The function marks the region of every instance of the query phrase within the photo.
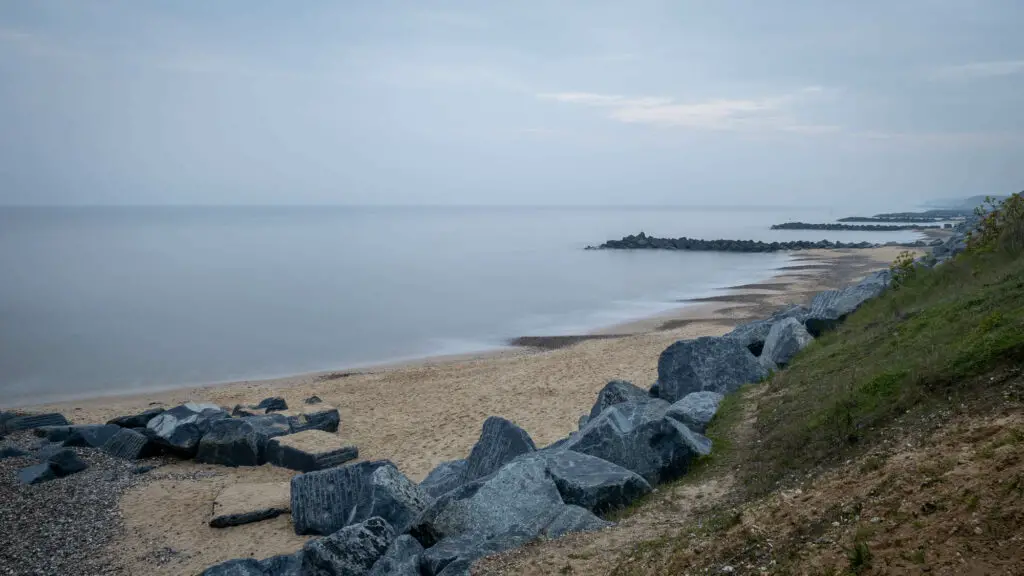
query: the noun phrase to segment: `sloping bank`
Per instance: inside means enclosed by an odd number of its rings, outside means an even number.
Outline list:
[[[600,393],[590,412],[580,418],[578,431],[546,447],[537,447],[526,431],[503,418],[488,418],[479,439],[467,458],[441,464],[416,486],[387,461],[366,462],[296,475],[291,484],[291,507],[296,533],[320,535],[293,554],[262,560],[238,559],[207,569],[206,575],[389,574],[466,575],[475,560],[541,539],[555,539],[572,532],[601,530],[612,525],[604,517],[633,503],[661,484],[685,476],[699,458],[712,452],[711,441],[701,434],[723,398],[747,384],[758,382],[785,364],[817,335],[837,325],[862,304],[885,290],[892,276],[883,270],[848,288],[820,293],[808,307],[795,307],[763,320],[741,326],[722,338],[707,337],[674,343],[660,355],[657,381],[648,391],[623,381],[611,381]]]

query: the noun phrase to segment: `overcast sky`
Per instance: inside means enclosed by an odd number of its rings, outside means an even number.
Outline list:
[[[874,204],[1016,191],[1024,188],[1024,4],[1021,0],[697,0],[433,2],[418,0],[280,1],[0,0],[0,204],[447,204]]]

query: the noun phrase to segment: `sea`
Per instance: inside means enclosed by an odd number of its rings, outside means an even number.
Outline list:
[[[659,251],[586,251],[585,246],[641,232],[657,236],[764,240],[902,241],[918,239],[915,232],[878,233],[769,230],[772,223],[794,220],[824,222],[863,211],[799,207],[274,207],[0,207],[0,407],[354,368],[432,356],[480,352],[502,348],[514,337],[579,334],[680,308],[682,300],[714,295],[725,288],[766,279],[792,260],[790,255]]]

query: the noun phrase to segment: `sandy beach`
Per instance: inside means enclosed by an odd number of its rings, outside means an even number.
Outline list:
[[[892,262],[904,248],[887,247],[863,250],[820,250],[797,253],[793,264],[773,278],[723,291],[721,295],[685,303],[672,313],[603,329],[595,333],[565,336],[524,335],[515,342],[523,347],[486,355],[439,358],[348,373],[309,374],[273,380],[243,382],[138,395],[110,397],[29,407],[33,410],[59,410],[75,423],[96,423],[156,406],[168,407],[194,399],[228,406],[254,403],[267,396],[282,396],[294,407],[313,394],[341,410],[341,438],[359,448],[361,459],[390,459],[410,478],[418,481],[441,461],[465,457],[477,438],[483,421],[492,414],[508,418],[526,429],[540,447],[575,431],[579,416],[588,411],[599,389],[611,379],[625,379],[645,388],[655,381],[658,355],[675,340],[722,334],[744,320],[759,318],[784,305],[807,302],[817,291],[838,287]],[[269,466],[232,469],[185,462],[167,462],[125,493],[119,506],[124,529],[107,550],[112,566],[130,574],[189,574],[226,559],[250,556],[261,558],[298,549],[304,537],[295,536],[288,516],[240,527],[216,530],[207,526],[215,497],[231,484],[287,481],[294,472]]]

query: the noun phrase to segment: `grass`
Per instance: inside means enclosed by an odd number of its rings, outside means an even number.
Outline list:
[[[945,402],[985,383],[981,376],[1024,360],[1024,259],[997,252],[964,255],[934,270],[920,269],[899,287],[868,303],[836,331],[822,336],[768,383],[768,390],[758,406],[754,435],[762,440],[757,449],[744,455],[745,483],[755,494],[768,492],[789,475],[795,476],[821,464],[845,458],[865,445],[880,428],[913,409],[933,401]]]

